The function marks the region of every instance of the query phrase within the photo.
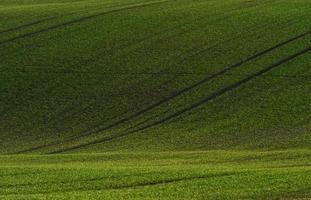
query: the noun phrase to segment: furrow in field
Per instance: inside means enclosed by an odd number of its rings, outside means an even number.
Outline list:
[[[89,188],[87,187],[82,190],[85,191],[108,190],[117,190],[137,188],[144,187],[159,186],[169,184],[176,184],[182,182],[199,180],[210,179],[214,179],[228,177],[243,174],[243,172],[223,172],[221,173],[201,175],[186,177],[167,178],[160,180],[155,180],[145,181],[129,184],[119,184],[107,186],[104,185],[100,187],[96,188]],[[35,187],[39,185],[39,184],[43,185],[48,184],[58,184],[62,185],[63,184],[72,183],[72,181],[60,182],[46,182],[30,184],[19,184],[13,185],[15,184],[3,186],[6,188],[13,187],[17,188],[30,187]],[[121,178],[126,176],[113,176],[110,177],[106,176],[108,177],[89,178],[91,179],[78,180],[77,179],[76,184],[88,184],[88,182],[92,183],[93,182],[111,178]],[[76,191],[76,188],[70,188],[66,189],[62,189],[62,192],[67,192]],[[49,193],[59,192],[59,190],[53,190],[49,191],[45,191],[44,194]],[[40,192],[30,193],[26,192],[25,194],[40,194]],[[127,176],[128,177],[135,176],[135,172],[134,174],[128,175]]]
[[[161,4],[169,1],[167,0],[165,1],[160,1],[150,2],[142,4],[135,4],[133,5],[120,8],[102,12],[92,15],[82,17],[59,24],[55,25],[42,29],[32,32],[27,33],[10,39],[2,41],[0,41],[0,46],[3,45],[17,41],[21,39],[28,38],[38,34],[46,32],[67,26],[77,24],[82,22],[88,20],[101,16],[124,11],[134,9],[141,8],[153,5]]]
[[[206,19],[206,17],[211,16],[219,16],[223,15],[223,12],[219,13],[220,12],[216,12],[216,13],[201,17],[198,18],[169,28],[163,31],[152,34],[133,43],[130,43],[122,44],[119,46],[108,52],[107,54],[113,54],[114,51],[126,49],[139,44],[147,41],[151,39],[165,34],[181,28],[188,25],[192,24],[194,21],[197,22]],[[46,70],[42,71],[43,73],[58,74],[68,74],[77,73],[82,74],[80,73],[91,74],[98,74],[101,72],[95,71],[76,71],[65,69],[67,70],[61,71],[48,71]],[[92,63],[93,62],[95,62],[97,57],[102,56],[101,54],[93,56],[92,56],[84,62],[84,65],[88,65]],[[153,76],[147,77],[143,80],[139,81],[136,85],[139,85],[145,81],[155,76],[156,75],[161,75],[161,73],[165,70],[161,70],[154,74],[149,74]],[[38,73],[39,71],[38,70],[32,71],[34,70],[21,71],[15,70],[17,71],[12,71],[10,68],[10,71],[14,72],[18,72],[29,73],[27,72],[34,73]],[[234,8],[234,9],[229,10],[230,13],[234,11],[239,9]],[[227,18],[228,17],[223,17],[225,18],[217,19],[218,20],[223,20]],[[7,70],[3,70],[0,72],[8,72]],[[91,104],[87,107],[89,107],[93,106],[93,104]]]
[[[61,16],[51,16],[53,17],[43,18],[45,19],[38,20],[28,23],[24,24],[11,28],[1,31],[0,30],[0,34],[3,34],[16,31],[36,25],[46,22],[59,18]]]
[[[119,180],[123,178],[139,176],[148,175],[158,175],[158,173],[152,173],[154,172],[146,173],[141,173],[137,172],[139,173],[134,173],[122,175],[112,175],[100,176],[92,178],[82,179],[67,180],[51,181],[44,181],[44,180],[36,182],[24,183],[0,184],[0,189],[3,188],[13,188],[18,189],[16,188],[31,187],[36,187],[39,185],[43,185],[62,184],[72,184],[73,182],[78,183],[84,183],[98,181],[108,180],[112,180],[116,179]],[[20,175],[37,175],[40,173],[36,172],[34,172],[30,174],[17,174]],[[41,173],[40,175],[45,175],[45,173]],[[14,176],[14,175],[15,174],[11,175]]]
[[[93,130],[97,132],[98,132],[107,130],[120,124],[126,122],[139,116],[173,99],[187,92],[192,90],[197,87],[218,77],[228,72],[229,71],[239,67],[246,63],[256,59],[264,55],[285,45],[289,43],[304,37],[311,34],[311,31],[308,31],[304,33],[295,37],[289,39],[270,48],[258,53],[243,60],[235,64],[225,68],[222,70],[216,73],[211,75],[204,79],[192,85],[174,93],[167,97],[149,106],[144,109],[137,112],[132,115],[121,120],[104,128],[97,130]],[[93,134],[94,133],[88,133],[82,136]]]
[[[121,45],[118,49],[122,49],[127,48],[134,45],[141,43],[152,38],[166,33],[167,32],[177,29],[192,23],[194,21],[200,21],[206,19],[207,16],[220,16],[224,14],[222,13],[216,12],[216,13],[201,17],[195,20],[192,20],[183,24],[170,28],[163,32],[157,33],[146,37],[136,43],[132,44]],[[226,14],[236,11],[241,10],[246,8],[243,7],[238,7],[227,11]],[[270,3],[272,2],[264,2],[264,3],[252,5],[251,7],[264,6],[272,4]],[[85,73],[90,74],[92,73],[97,74],[100,72],[93,72],[87,71],[85,72],[81,72],[81,73]],[[85,64],[89,64],[90,59],[91,60],[95,61],[97,59],[91,58],[87,60]],[[225,17],[218,19],[217,20],[221,21],[227,19],[228,15],[227,17]],[[163,69],[155,74],[152,75],[161,75],[161,71],[165,71]],[[76,72],[74,71],[67,71],[63,73],[76,73]],[[138,85],[144,81],[144,79],[137,84]],[[59,73],[57,72],[52,72],[46,72],[49,73]],[[272,3],[276,3],[278,1],[273,1]],[[212,47],[208,49],[210,49],[214,47],[215,45]],[[90,104],[90,106],[93,106],[93,104]],[[63,72],[58,72],[61,74]],[[227,40],[226,40],[227,42],[229,41]],[[268,3],[270,4],[265,4]]]
[[[172,100],[177,97],[194,89],[216,78],[225,74],[230,71],[243,65],[244,64],[256,59],[277,49],[292,42],[305,37],[311,34],[311,31],[308,31],[284,41],[273,46],[260,52],[249,57],[237,63],[230,66],[226,67],[222,70],[207,77],[198,82],[172,94],[169,96],[135,113],[129,116],[117,121],[116,122],[104,127],[101,127],[101,124],[95,128],[86,131],[76,136],[72,137],[66,139],[61,142],[52,142],[48,144],[41,145],[24,150],[18,151],[14,153],[25,153],[35,151],[44,148],[50,147],[82,138],[83,137],[99,133],[99,132],[106,131],[115,127],[121,124],[129,121],[136,118],[157,107]],[[138,125],[134,125],[135,128]]]
[[[49,154],[60,153],[86,147],[92,145],[98,144],[110,141],[115,139],[124,137],[156,126],[160,125],[185,113],[190,111],[219,97],[237,88],[238,88],[252,80],[259,77],[284,64],[290,62],[290,61],[311,51],[311,47],[309,47],[299,52],[277,62],[251,75],[235,83],[221,89],[213,93],[202,100],[176,112],[159,120],[152,123],[128,132],[125,132],[118,135],[96,140],[92,142],[78,145],[68,148],[58,150],[50,152]]]
[[[208,16],[204,16],[204,17],[199,18],[170,28],[158,33],[153,34],[146,37],[134,43],[122,45],[113,50],[119,50],[126,49],[152,39],[153,38],[163,35],[190,24],[194,22],[195,21],[200,21],[204,19]],[[143,75],[150,75],[150,77],[145,77],[141,80],[137,82],[137,83],[130,86],[125,89],[122,90],[126,91],[132,88],[133,87],[138,86],[142,84],[146,81],[154,78],[155,77],[159,78],[158,77],[164,74],[166,74],[165,70],[161,69],[161,70],[156,72],[150,73],[146,73]],[[48,73],[60,73],[58,74],[67,73],[72,73],[93,74],[99,74],[102,72],[98,71],[76,71],[72,70],[74,71],[63,72],[59,71],[55,71],[47,72]],[[85,65],[88,65],[96,61],[96,60],[97,59],[92,57],[85,62]],[[121,95],[122,91],[121,90],[120,92],[113,94],[113,96]],[[212,15],[207,15],[209,16],[215,16],[223,14],[221,13],[217,13]],[[61,118],[57,118],[54,120],[58,121],[62,120],[63,116],[63,114]],[[73,113],[75,114],[79,114],[84,111],[78,111]],[[91,104],[87,107],[91,107],[95,105],[94,104]],[[228,17],[225,17],[218,20],[223,20],[227,18]],[[77,107],[72,108],[77,110]],[[130,75],[127,73],[123,75]],[[137,75],[134,72],[133,75]],[[236,10],[234,9],[229,12]],[[67,118],[71,116],[71,115],[67,117],[65,118]],[[120,73],[117,74],[120,75]],[[172,80],[173,79],[169,80],[172,81]],[[71,109],[68,110],[71,111]],[[111,53],[113,52],[108,52]]]
[[[151,105],[140,111],[111,125],[96,131],[103,131],[111,128],[122,123],[130,120],[143,114],[148,111],[153,109],[177,97],[187,92],[192,90],[197,87],[218,77],[228,72],[229,71],[241,66],[246,63],[266,54],[287,44],[311,34],[311,31],[307,31],[307,32],[289,39],[276,45],[256,54],[241,61],[235,64],[225,68],[222,70],[216,73],[211,75],[204,79],[192,85],[181,90],[176,92],[169,96],[156,103]],[[92,133],[85,133],[85,135],[89,135]]]
[[[236,172],[227,172],[223,173],[209,175],[205,175],[192,177],[184,177],[172,179],[156,181],[141,183],[125,186],[115,187],[109,188],[112,189],[123,189],[137,187],[155,186],[169,184],[174,184],[180,182],[186,181],[190,181],[204,179],[215,178],[219,178],[241,174],[241,171],[240,173]]]
[[[96,11],[104,9],[118,8],[120,6],[115,7],[114,5],[113,7],[109,7],[90,9],[86,10],[85,8],[77,10],[73,12],[68,12],[70,13],[58,15],[44,18],[43,19],[35,20],[31,22],[19,25],[15,27],[9,28],[5,30],[0,31],[0,35],[1,35],[12,32],[22,30],[26,28],[28,28],[37,25],[57,19],[64,17],[73,16],[71,15],[79,14],[92,11]],[[132,4],[124,4],[126,5],[121,5],[124,6],[129,6]]]
[[[163,32],[160,32],[147,37],[140,40],[137,44],[148,40],[154,37],[162,35],[167,33],[168,32],[173,31],[180,28],[190,24],[195,21],[202,20],[206,19],[207,16],[222,16],[223,14],[224,13],[215,12],[217,13],[210,14],[206,16],[201,17],[195,20],[192,20],[188,22],[172,27]],[[145,79],[138,82],[136,85],[140,85],[142,83],[146,80],[153,77],[163,75],[165,70],[161,70],[155,73],[150,73],[151,77]],[[72,111],[73,110],[77,109],[76,112],[71,113],[76,115],[86,110],[90,107],[94,106],[94,103],[90,103],[86,108],[80,109],[77,107],[73,107]],[[56,121],[58,121],[64,118],[64,119],[69,118],[73,115],[70,114],[69,116],[64,113],[63,112],[61,119],[56,119]],[[239,10],[245,9],[246,8],[237,7],[239,8],[234,8],[229,10],[228,12],[231,13],[236,11]],[[217,46],[222,43],[227,42],[228,42],[228,39],[221,41],[214,45],[209,49],[211,49]],[[123,45],[117,48],[120,49],[136,45],[136,43],[133,44]],[[231,15],[220,18],[217,18],[216,21],[222,21],[226,19]],[[237,34],[239,35],[236,37],[231,38],[230,41],[239,38],[241,34]],[[256,25],[251,27],[250,30],[253,30],[258,27],[257,23]],[[100,72],[91,72],[87,71],[85,72],[80,72],[83,73],[92,73],[96,74]],[[101,126],[102,124],[101,122],[97,127]],[[124,114],[129,113],[129,111],[124,113]],[[114,118],[120,117],[119,115],[115,117]],[[174,79],[170,79],[171,82]],[[66,111],[71,111],[71,109],[70,109]],[[64,73],[68,73],[67,72],[64,72]],[[95,105],[97,102],[96,100]],[[68,72],[69,73],[71,73],[72,72]],[[85,132],[89,130],[84,131]]]

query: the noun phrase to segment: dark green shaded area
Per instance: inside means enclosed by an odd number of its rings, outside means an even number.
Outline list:
[[[311,86],[310,72],[311,20],[311,4],[306,0],[280,0],[266,1],[262,0],[194,1],[183,0],[178,1],[4,1],[0,2],[0,78],[0,127],[1,139],[0,153],[48,153],[80,151],[95,152],[127,150],[126,151],[240,149],[269,149],[308,148],[310,144],[310,116],[311,100],[309,95]],[[259,72],[277,65],[264,73]],[[300,56],[296,54],[305,50]]]

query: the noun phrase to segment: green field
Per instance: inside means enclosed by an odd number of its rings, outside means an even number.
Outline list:
[[[311,0],[0,0],[0,199],[202,199],[311,199]]]
[[[285,199],[307,199],[311,194],[311,152],[307,150],[257,152],[249,151],[214,151],[204,152],[200,151],[151,153],[110,153],[88,154],[73,154],[46,156],[47,155],[0,156],[0,170],[1,174],[0,185],[0,199]]]

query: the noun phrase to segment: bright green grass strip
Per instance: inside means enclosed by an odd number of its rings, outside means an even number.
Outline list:
[[[288,150],[286,151],[270,151],[266,152],[252,151],[209,151],[146,153],[113,153],[91,154],[73,154],[49,156],[22,155],[18,156],[0,156],[0,194],[2,199],[104,199],[228,199],[295,199],[311,197],[311,169],[310,162],[311,154],[310,150]]]

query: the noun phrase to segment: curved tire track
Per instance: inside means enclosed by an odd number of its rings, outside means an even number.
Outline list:
[[[0,30],[0,35],[3,34],[15,31],[17,31],[21,29],[26,28],[39,24],[59,18],[61,16],[55,16],[47,18],[46,18],[39,20],[38,20],[28,23],[21,25],[11,28],[1,31]]]
[[[155,37],[180,28],[190,24],[194,22],[195,21],[200,21],[204,19],[208,16],[220,16],[224,13],[222,13],[217,12],[210,15],[200,17],[194,20],[190,20],[189,22],[183,23],[167,29],[161,32],[156,33],[148,36],[137,41],[133,43],[125,44],[123,44],[119,46],[114,49],[109,51],[108,53],[113,53],[113,51],[117,50],[121,50],[144,42]],[[98,57],[103,55],[97,55],[99,56],[92,56],[91,58],[87,59],[84,65],[87,65],[95,61],[94,57]],[[56,71],[53,71],[48,73],[52,73],[59,74],[71,73],[71,71],[60,72]],[[98,72],[86,72],[82,71],[84,72],[77,72],[79,73],[94,74],[98,74]],[[228,11],[229,13],[242,9],[240,8],[235,8]],[[160,73],[164,71],[163,69],[155,74],[152,74],[152,76],[162,74]],[[218,20],[222,20],[226,18],[221,18],[219,19],[215,19]],[[139,84],[144,82],[144,80],[141,80]],[[73,70],[72,73],[75,73]],[[78,113],[79,115],[79,111],[77,111]],[[92,105],[93,104],[89,105],[92,106]],[[59,120],[57,119],[56,119],[57,121]]]
[[[160,4],[170,1],[168,0],[162,0],[164,1],[147,2],[149,3],[139,4],[135,4],[130,6],[122,7],[124,8],[115,9],[98,13],[93,15],[86,16],[71,20],[68,21],[60,24],[55,25],[42,29],[32,32],[21,35],[7,40],[1,41],[0,42],[0,46],[26,38],[31,37],[38,34],[50,31],[56,29],[75,24],[80,23],[86,20],[92,19],[97,17],[106,15],[110,14],[124,11],[133,9],[147,7],[147,6]]]
[[[77,10],[73,12],[70,12],[66,14],[64,14],[48,17],[38,20],[37,20],[20,25],[19,25],[15,27],[9,28],[5,30],[0,31],[0,35],[5,34],[11,32],[17,31],[25,28],[29,28],[29,27],[43,23],[54,20],[54,19],[58,19],[62,17],[65,17],[80,13],[84,13],[87,12],[100,10],[105,9],[113,8],[117,8],[119,6],[113,6],[111,7],[98,8],[87,10],[83,9]],[[120,6],[129,6],[129,4],[122,5]],[[38,17],[40,17],[39,15]]]
[[[174,93],[158,102],[151,105],[137,112],[132,115],[122,119],[113,124],[110,125],[103,128],[100,128],[97,130],[90,131],[93,133],[82,134],[85,136],[98,132],[104,131],[125,122],[137,117],[145,113],[146,112],[151,110],[175,98],[209,81],[224,74],[229,71],[241,66],[246,63],[264,55],[289,43],[304,37],[311,34],[311,31],[307,31],[307,32],[289,39],[285,41],[267,49],[254,55],[247,58],[220,71],[207,77],[207,78],[203,79],[200,81],[181,90]]]
[[[85,132],[85,134],[79,136],[75,138],[75,139],[95,133],[100,132],[100,131],[109,129],[115,126],[116,125],[120,124],[117,121],[117,124],[113,124],[112,126],[107,127],[107,129],[98,129],[97,127],[95,131],[93,128],[93,130]],[[33,150],[36,150],[42,148],[50,146],[53,146],[61,143],[52,143],[54,144],[43,145],[37,148],[38,147],[33,148]],[[184,90],[180,93],[186,92],[188,90]],[[196,86],[193,87],[197,87],[197,86],[202,84],[204,83],[200,83]],[[212,75],[210,80],[214,78],[212,77],[215,75]],[[152,109],[152,107],[149,110],[147,107],[147,111]],[[155,105],[156,108],[159,105]],[[128,121],[131,119],[127,120],[127,119],[124,121]],[[27,151],[21,151],[24,152],[29,152]],[[162,104],[162,101],[159,103]],[[141,114],[136,115],[138,116]],[[124,122],[119,122],[122,123]],[[32,150],[28,150],[31,151],[32,151]],[[205,80],[204,82],[206,82]],[[152,106],[154,105],[150,105]],[[100,126],[99,128],[101,128]],[[178,94],[177,95],[178,97]]]
[[[156,33],[155,34],[142,39],[133,44],[129,44],[121,45],[116,49],[122,49],[145,41],[157,36],[173,30],[187,25],[192,23],[194,20],[190,20],[190,21],[173,27],[166,30],[164,32]],[[199,21],[203,20],[208,16],[221,16],[224,14],[222,13],[217,12],[210,15],[205,16],[197,18],[195,21]],[[237,6],[239,7],[228,10],[228,13],[233,13],[233,12],[245,9],[246,8]],[[251,7],[256,7],[260,5],[267,6],[265,5],[270,5],[271,3],[272,2],[268,2],[270,4],[266,4],[267,2],[264,2],[264,4],[254,5]],[[230,17],[230,15],[219,19],[216,19],[217,21],[221,21]],[[86,61],[85,65],[89,63],[89,61],[93,58],[91,58]],[[228,40],[220,41],[222,42],[226,42],[230,41],[230,39]],[[210,49],[216,46],[217,45],[215,45],[210,48],[207,49]],[[275,3],[279,1],[277,1],[273,1],[272,3]],[[160,72],[157,72],[157,74],[160,74]],[[205,51],[207,50],[206,48]],[[248,6],[247,8],[249,8]],[[95,71],[94,73],[96,73]]]
[[[194,20],[191,20],[185,23],[183,23],[167,29],[162,32],[159,32],[146,37],[139,40],[135,43],[125,44],[126,45],[121,45],[116,49],[124,49],[124,48],[133,46],[146,41],[160,35],[165,34],[179,28],[189,25],[195,21],[201,21],[205,19],[209,16],[222,16],[224,17],[214,19],[218,22],[218,21],[222,21],[226,19],[232,15],[227,16],[223,16],[223,12],[215,12],[215,13],[207,15],[208,16],[205,15]],[[79,114],[90,107],[94,105],[90,103],[90,105],[83,109],[74,111],[74,114]],[[236,8],[230,9],[226,14],[235,12],[236,11],[242,10],[245,8],[238,7]],[[214,45],[210,48],[208,49],[211,49],[215,47],[221,43],[224,43],[234,39],[236,39],[236,37],[235,37],[228,40],[224,40]],[[151,77],[156,77],[154,76],[162,75],[161,73],[165,70],[161,70],[159,71],[151,74]],[[85,65],[90,63],[90,61],[92,62],[95,60],[91,58],[87,60]],[[139,81],[138,85],[151,78],[146,78],[143,80]],[[64,116],[63,116],[58,119],[54,119],[54,121],[58,121],[63,120]],[[76,108],[77,107],[73,107],[73,109],[68,109],[67,111],[71,112],[71,110],[75,110]],[[83,73],[90,73],[97,74],[97,72],[80,72]],[[101,123],[94,127],[101,127],[103,123]],[[255,25],[252,29],[257,27],[259,25]],[[69,118],[71,115],[70,113],[70,115],[65,118]],[[88,130],[84,132],[88,132],[90,130]],[[95,104],[97,103],[99,102],[95,102]],[[111,52],[112,54],[112,49]]]
[[[86,147],[92,145],[98,144],[110,141],[116,139],[120,138],[148,129],[164,123],[194,109],[202,105],[207,103],[212,100],[217,98],[245,84],[254,79],[259,77],[284,64],[290,62],[290,61],[311,51],[311,46],[306,48],[299,52],[289,56],[251,75],[235,83],[221,89],[213,93],[202,100],[198,102],[180,110],[164,118],[144,126],[131,131],[125,132],[118,135],[96,140],[95,141],[78,145],[68,148],[50,152],[49,154],[61,153]]]
[[[153,104],[152,104],[145,108],[116,122],[104,127],[97,127],[94,129],[85,132],[79,135],[74,138],[70,138],[70,140],[59,142],[54,142],[47,144],[41,145],[28,149],[15,152],[16,153],[25,153],[35,151],[44,148],[55,146],[65,142],[68,142],[74,139],[74,140],[108,130],[142,115],[147,112],[179,96],[192,90],[197,87],[206,83],[230,71],[243,65],[244,64],[256,59],[281,47],[294,41],[302,38],[307,36],[311,34],[311,30],[277,44],[265,50],[251,56],[237,63],[227,67],[222,70],[207,77],[198,82],[172,94]]]
[[[247,58],[220,71],[216,73],[211,75],[204,79],[179,91],[178,91],[163,99],[155,103],[150,105],[144,109],[141,110],[137,112],[110,125],[109,126],[96,128],[88,132],[83,134],[76,138],[76,139],[103,131],[107,130],[116,126],[122,123],[126,122],[139,116],[165,103],[187,92],[192,90],[197,87],[218,77],[230,71],[243,65],[244,64],[264,55],[287,44],[304,37],[311,34],[311,31],[307,31],[307,32],[289,39],[270,48],[256,54]]]

